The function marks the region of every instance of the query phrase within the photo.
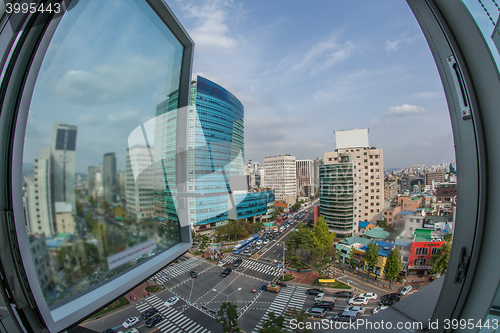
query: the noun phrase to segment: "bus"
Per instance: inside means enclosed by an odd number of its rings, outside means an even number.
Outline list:
[[[252,244],[258,241],[259,240],[259,236],[258,235],[254,235],[233,248],[233,252],[234,254],[238,254],[247,247]]]

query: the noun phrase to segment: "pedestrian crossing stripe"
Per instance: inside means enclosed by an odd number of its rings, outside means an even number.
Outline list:
[[[244,259],[231,255],[226,255],[222,260],[225,264],[231,263],[236,259],[242,259],[242,263],[237,267],[240,267],[271,275],[275,276],[281,274],[282,268],[257,261],[249,259]]]

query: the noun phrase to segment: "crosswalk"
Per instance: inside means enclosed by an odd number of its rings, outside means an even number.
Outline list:
[[[199,266],[205,262],[204,260],[198,257],[193,257],[174,265],[169,266],[160,271],[152,277],[151,276],[150,280],[156,282],[163,283],[175,277],[179,276],[188,272]]]
[[[242,259],[244,261],[238,266],[247,269],[253,270],[261,273],[268,274],[274,276],[281,274],[282,268],[257,261],[249,259]],[[227,255],[221,260],[225,263],[232,263],[236,259],[241,259],[241,258],[231,255]]]
[[[262,324],[269,318],[269,313],[273,312],[277,317],[283,314],[284,311],[289,307],[294,307],[302,310],[302,307],[305,302],[307,295],[305,292],[307,288],[299,286],[287,286],[289,287],[282,288],[272,303],[269,307],[267,311],[255,327],[252,333],[256,333],[262,328]],[[288,326],[288,322],[286,321],[284,326]]]
[[[154,295],[147,298],[145,302],[136,304],[136,307],[141,313],[150,308],[155,308],[163,316],[163,320],[155,325],[156,328],[162,332],[175,333],[179,333],[183,332],[190,333],[212,333],[209,330],[201,326],[172,307],[164,307],[164,301],[155,295]]]

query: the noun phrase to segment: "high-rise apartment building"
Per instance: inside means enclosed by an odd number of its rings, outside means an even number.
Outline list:
[[[52,174],[51,162],[52,158],[51,156],[50,147],[41,147],[39,154],[35,160],[34,167],[34,174],[26,178],[26,188],[25,190],[27,223],[29,233],[45,234],[47,237],[51,237],[55,232],[54,220],[54,206],[52,200],[51,174]]]
[[[324,152],[324,166],[320,167],[320,214],[324,215],[331,231],[336,232],[339,237],[348,237],[358,232],[358,221],[374,221],[381,219],[384,206],[384,177],[383,154],[382,149],[370,148],[368,141],[368,129],[354,129],[356,130],[335,131],[337,150],[333,152]]]
[[[73,212],[76,212],[75,194],[75,178],[74,174],[75,166],[75,157],[77,133],[77,126],[56,122],[53,130],[51,151],[52,159],[51,165],[52,171],[51,175],[53,202],[66,202],[72,205]]]
[[[116,157],[114,152],[110,152],[105,154],[103,160],[103,182],[104,200],[111,204],[116,201]]]
[[[308,197],[312,195],[312,190],[314,183],[314,162],[311,160],[296,160],[296,172],[297,186],[297,190],[300,196],[304,197]]]
[[[297,196],[297,181],[296,160],[295,156],[285,155],[278,155],[280,156],[265,157],[263,165],[265,176],[263,187],[269,188],[275,191],[276,200],[285,200],[284,196],[287,195]]]
[[[126,185],[126,209],[129,215],[134,216],[136,220],[155,217],[154,196],[154,190],[149,186],[140,186],[143,184],[153,184],[154,173],[152,168],[148,149],[146,146],[137,145],[127,149],[126,160]],[[135,180],[132,165],[142,171],[140,174],[140,181]]]

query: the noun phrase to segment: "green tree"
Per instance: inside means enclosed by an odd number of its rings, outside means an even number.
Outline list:
[[[241,330],[237,326],[237,321],[238,317],[237,310],[237,305],[232,305],[231,302],[223,302],[218,312],[218,317],[215,322],[221,323],[223,327],[223,332],[238,332]]]
[[[381,228],[387,229],[388,227],[387,221],[385,220],[379,220],[378,222],[377,220],[377,225]]]
[[[355,250],[354,246],[351,246],[351,249],[349,253],[349,267],[352,268],[354,263],[355,255]]]
[[[84,213],[83,207],[82,203],[78,200],[76,200],[76,215],[79,217],[83,217]]]
[[[85,219],[87,226],[88,230],[92,230],[97,222],[93,217],[93,212],[91,211],[89,211],[86,216]]]
[[[432,274],[437,274],[441,275],[446,273],[448,265],[449,257],[451,249],[451,242],[447,242],[440,248],[440,252],[437,253],[432,256],[430,260],[430,265],[434,267],[428,272]]]
[[[392,281],[398,276],[401,270],[401,255],[400,251],[396,248],[392,248],[391,252],[387,258],[384,268],[384,273],[386,278],[390,283],[389,288],[391,288]]]
[[[267,319],[263,322],[262,327],[258,332],[261,333],[277,333],[286,332],[283,330],[284,326],[285,316],[280,316],[276,317],[274,311],[273,311],[268,314],[268,319]]]
[[[287,309],[283,312],[283,316],[290,321],[293,320],[298,323],[300,322],[304,322],[304,320],[308,318],[304,310],[294,307],[287,307]],[[313,331],[306,329],[299,329],[298,327],[294,329],[295,333],[301,331],[305,333],[309,333]]]
[[[367,281],[368,279],[370,274],[373,270],[373,267],[375,267],[378,261],[378,255],[379,247],[373,239],[368,245],[366,250],[365,253],[365,262],[368,267],[368,268]]]

